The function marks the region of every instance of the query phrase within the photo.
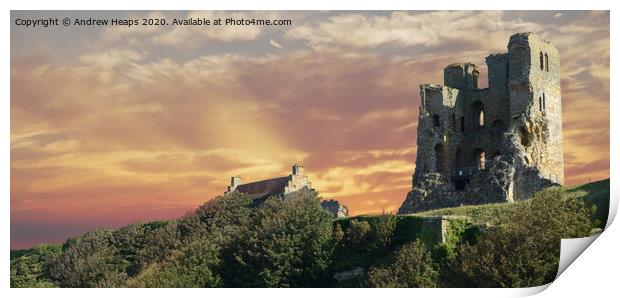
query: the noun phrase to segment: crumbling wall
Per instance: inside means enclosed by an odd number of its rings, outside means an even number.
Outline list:
[[[349,215],[348,207],[347,206],[340,203],[336,200],[331,199],[329,200],[325,200],[321,201],[321,206],[332,214],[337,218],[339,218],[348,217]]]
[[[563,168],[561,102],[559,70],[559,54],[556,47],[531,33],[519,33],[511,37],[508,46],[508,53],[489,55],[486,59],[489,70],[489,88],[478,90],[478,72],[476,66],[470,63],[451,64],[444,69],[444,86],[425,84],[420,86],[422,102],[419,115],[416,164],[411,190],[398,212],[407,213],[466,204],[477,204],[503,202],[526,199],[543,188],[563,183]]]

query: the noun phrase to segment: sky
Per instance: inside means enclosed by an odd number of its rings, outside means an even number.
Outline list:
[[[565,184],[572,185],[609,177],[609,12],[596,11],[518,11],[328,12],[324,11],[198,12],[11,12],[11,249],[24,248],[39,243],[56,243],[94,228],[114,228],[140,221],[178,218],[224,192],[234,174],[250,181],[289,175],[292,163],[303,164],[314,188],[325,198],[336,199],[347,205],[352,215],[397,210],[410,189],[415,163],[419,89],[421,83],[442,83],[443,67],[454,62],[475,62],[481,69],[480,87],[487,86],[484,58],[491,53],[505,52],[510,35],[520,32],[534,32],[555,44],[560,50],[565,174]],[[218,26],[202,27],[148,26],[48,27],[28,28],[14,24],[17,18],[72,18],[187,18],[284,19],[293,21],[291,26]]]

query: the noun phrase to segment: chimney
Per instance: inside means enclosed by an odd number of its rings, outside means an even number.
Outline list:
[[[229,187],[228,185],[228,191],[226,192],[231,192],[235,190],[237,187],[237,186],[241,184],[241,177],[239,176],[235,176],[231,177],[231,183]]]

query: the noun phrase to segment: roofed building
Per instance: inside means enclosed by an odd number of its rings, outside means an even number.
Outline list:
[[[250,195],[257,204],[272,196],[282,197],[286,195],[300,190],[306,188],[310,190],[314,190],[311,186],[308,177],[304,174],[304,169],[303,165],[293,164],[291,175],[252,182],[243,184],[240,176],[235,176],[231,177],[231,183],[224,194],[228,194],[234,191]],[[338,217],[348,216],[348,212],[347,207],[334,200],[323,201],[322,206],[331,213]],[[334,209],[334,203],[338,207]],[[328,204],[323,202],[330,202]]]
[[[227,189],[226,194],[236,191],[250,195],[255,199],[265,199],[270,196],[278,196],[285,195],[300,190],[305,187],[311,190],[313,190],[307,176],[304,175],[304,167],[300,165],[294,164],[292,167],[292,174],[287,176],[241,184],[241,176],[235,176],[231,177],[231,184]]]

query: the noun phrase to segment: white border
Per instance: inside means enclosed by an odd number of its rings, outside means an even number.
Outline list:
[[[96,9],[121,10],[270,10],[332,9],[337,10],[439,10],[548,10],[611,10],[611,52],[614,58],[617,47],[617,38],[613,38],[617,23],[614,18],[617,12],[612,1],[572,1],[550,0],[486,1],[482,0],[400,1],[387,0],[367,2],[348,0],[317,0],[306,3],[270,0],[256,1],[248,0],[211,2],[195,0],[174,1],[154,0],[111,0],[98,2],[58,0],[52,1],[39,0],[15,3],[1,2],[5,18],[0,26],[4,46],[0,49],[4,58],[0,63],[2,80],[0,118],[0,186],[3,236],[0,240],[4,248],[9,249],[10,206],[9,201],[10,149],[10,49],[8,45],[10,30],[10,10],[92,10]],[[508,297],[534,294],[547,287],[527,289],[309,289],[298,290],[238,289],[189,290],[185,289],[128,290],[120,289],[90,290],[81,289],[61,290],[29,289],[9,289],[9,261],[7,252],[2,261],[0,276],[3,282],[3,297],[27,296],[80,297],[85,295],[107,298],[111,295],[132,296],[145,294],[156,297],[168,297],[172,295],[206,295],[223,296],[240,295],[285,297],[293,294],[302,297],[313,297],[320,295],[375,297],[389,290],[388,295],[429,295],[435,297]],[[576,260],[541,296],[546,297],[569,297],[590,295],[597,293],[613,296],[617,290],[616,286],[619,267],[617,248],[620,241],[620,231],[617,225],[608,228],[581,257]],[[610,155],[612,205],[609,224],[616,213],[618,198],[616,177],[618,161],[615,155]],[[618,98],[614,86],[618,64],[617,60],[611,59],[611,83],[610,98]],[[611,136],[617,136],[618,120],[611,116]],[[612,137],[610,141],[610,152],[618,152],[618,141]],[[611,99],[610,113],[618,112],[618,103]]]

